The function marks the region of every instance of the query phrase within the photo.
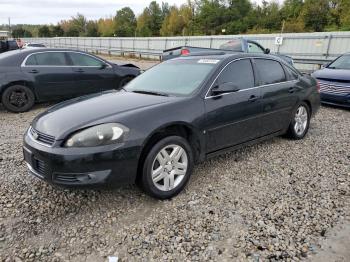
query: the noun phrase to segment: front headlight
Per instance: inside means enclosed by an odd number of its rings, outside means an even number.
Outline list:
[[[95,126],[85,129],[70,136],[66,141],[64,145],[66,147],[93,147],[113,144],[122,142],[125,135],[129,130],[124,126],[120,124],[112,123],[104,124]]]

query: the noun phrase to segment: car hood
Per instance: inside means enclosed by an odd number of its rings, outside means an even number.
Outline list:
[[[59,140],[64,138],[67,134],[88,126],[103,123],[103,119],[114,116],[116,117],[121,114],[146,108],[169,102],[175,99],[174,97],[157,96],[151,95],[127,92],[122,91],[120,92],[106,92],[78,98],[61,103],[49,109],[36,117],[32,124],[33,128],[42,133],[53,136]]]
[[[311,75],[316,78],[321,79],[332,81],[332,80],[337,81],[350,81],[350,70],[336,69],[331,69],[325,68],[321,70],[316,71]]]

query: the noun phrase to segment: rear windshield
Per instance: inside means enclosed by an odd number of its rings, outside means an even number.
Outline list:
[[[242,41],[238,39],[236,40],[232,40],[220,46],[220,49],[234,51],[238,52],[242,52],[243,50],[242,45]]]
[[[170,95],[186,96],[189,95],[198,89],[201,84],[213,69],[221,61],[214,59],[179,59],[177,60],[170,60],[162,63],[148,70],[127,85],[125,89],[131,92],[140,91],[155,92]]]
[[[328,66],[329,69],[343,69],[350,70],[350,55],[344,55],[340,57]]]

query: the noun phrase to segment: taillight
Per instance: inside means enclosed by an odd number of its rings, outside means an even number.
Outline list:
[[[187,49],[182,49],[181,51],[181,55],[189,55],[190,53],[191,52]]]
[[[316,87],[319,94],[320,92],[320,88],[321,90],[320,85],[320,84],[317,80],[317,84]]]

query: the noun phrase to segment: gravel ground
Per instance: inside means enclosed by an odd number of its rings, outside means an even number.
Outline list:
[[[332,252],[323,241],[343,230],[332,227],[344,224],[349,226],[350,172],[350,111],[336,108],[323,107],[312,123],[309,135],[302,141],[294,141],[278,138],[213,159],[197,166],[186,191],[171,201],[157,201],[145,195],[135,186],[112,190],[67,190],[56,188],[28,175],[22,156],[21,145],[22,135],[34,116],[46,109],[44,104],[30,112],[21,114],[9,114],[0,107],[1,134],[0,142],[0,261],[107,261],[107,256],[118,256],[121,261],[177,260],[250,261],[267,260],[298,260],[312,257],[314,253],[320,252],[332,257]],[[350,261],[349,252],[344,255],[340,261]],[[348,248],[350,241],[348,233],[345,242]],[[339,241],[344,245],[344,236]]]

